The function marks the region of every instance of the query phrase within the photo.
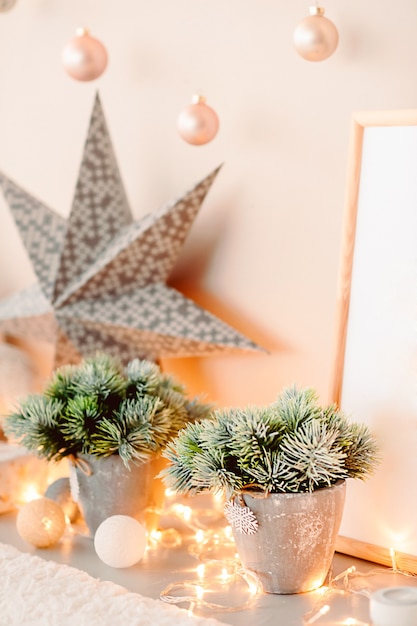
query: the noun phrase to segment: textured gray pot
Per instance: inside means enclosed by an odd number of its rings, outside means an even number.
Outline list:
[[[311,591],[321,586],[325,580],[331,565],[335,549],[335,544],[341,521],[345,498],[346,481],[340,481],[332,487],[321,489],[311,493],[289,494],[272,494],[265,498],[254,497],[245,493],[242,498],[255,515],[258,522],[258,531],[253,534],[244,534],[233,529],[235,541],[240,558],[244,567],[256,574],[265,592],[281,594],[290,594]]]
[[[164,500],[164,487],[162,481],[155,478],[166,462],[159,456],[138,465],[131,463],[128,470],[118,455],[100,458],[90,455],[80,455],[81,464],[74,466],[76,481],[77,501],[92,537],[102,521],[113,515],[127,515],[135,518],[139,521],[146,524],[149,530],[156,528],[159,516],[158,512],[162,508]]]

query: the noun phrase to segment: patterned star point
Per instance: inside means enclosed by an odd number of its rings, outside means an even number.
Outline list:
[[[11,334],[35,337],[55,343],[55,366],[78,361],[98,351],[113,354],[124,362],[136,357],[157,360],[163,357],[196,356],[231,350],[261,350],[259,346],[178,292],[165,284],[177,260],[190,229],[206,196],[220,169],[216,169],[181,197],[138,221],[134,220],[128,203],[100,100],[97,94],[92,114],[69,218],[65,219],[27,192],[5,175],[0,172],[0,186],[11,211],[38,280],[37,284],[0,302],[0,330]]]

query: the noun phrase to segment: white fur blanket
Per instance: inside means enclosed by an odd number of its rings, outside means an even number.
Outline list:
[[[0,543],[0,626],[174,626],[221,626],[217,620],[190,615],[187,611],[131,592],[116,584],[97,580],[86,573],[71,567],[42,559],[36,556],[22,553],[13,547]]]

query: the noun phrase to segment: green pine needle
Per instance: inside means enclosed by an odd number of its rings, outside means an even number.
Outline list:
[[[88,454],[100,457],[118,454],[126,464],[145,462],[151,455],[160,454],[179,431],[198,416],[207,415],[210,409],[198,400],[187,397],[184,387],[173,378],[161,372],[157,364],[144,360],[134,359],[124,369],[117,359],[99,353],[76,366],[65,366],[54,373],[43,394],[32,395],[25,399],[14,413],[6,419],[5,430],[30,450],[49,460],[59,460],[67,455]]]
[[[243,488],[273,493],[289,493],[310,492],[333,484],[348,477],[365,478],[373,471],[378,462],[377,445],[367,426],[351,423],[345,415],[334,406],[322,408],[319,404],[317,395],[313,389],[299,389],[294,386],[284,390],[273,404],[263,407],[230,408],[216,411],[207,418],[188,424],[168,446],[163,454],[170,462],[168,467],[160,473],[168,487],[181,493],[196,493],[209,490],[223,490],[229,497]]]

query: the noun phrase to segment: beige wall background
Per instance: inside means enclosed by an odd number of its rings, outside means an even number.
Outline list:
[[[172,360],[164,365],[182,377],[192,392],[203,392],[220,405],[271,402],[282,387],[294,382],[315,387],[324,401],[330,398],[337,288],[351,111],[408,108],[416,107],[417,7],[415,0],[400,0],[394,5],[386,0],[330,0],[324,4],[326,16],[336,24],[341,39],[333,57],[319,64],[302,60],[293,49],[292,36],[296,24],[308,14],[309,3],[303,0],[151,0],[18,0],[14,9],[0,15],[0,169],[64,216],[69,211],[95,92],[99,91],[133,213],[138,218],[186,190],[220,164],[224,165],[194,225],[175,272],[175,283],[269,350],[269,354],[239,354],[193,359]],[[61,67],[61,51],[78,26],[85,26],[107,46],[110,60],[106,73],[96,81],[83,84],[70,79]],[[32,271],[4,201],[0,197],[0,296],[6,295],[33,282]],[[183,143],[176,131],[176,118],[197,91],[203,92],[220,117],[220,132],[213,142],[200,148]],[[48,348],[42,345],[38,355],[48,357]]]

